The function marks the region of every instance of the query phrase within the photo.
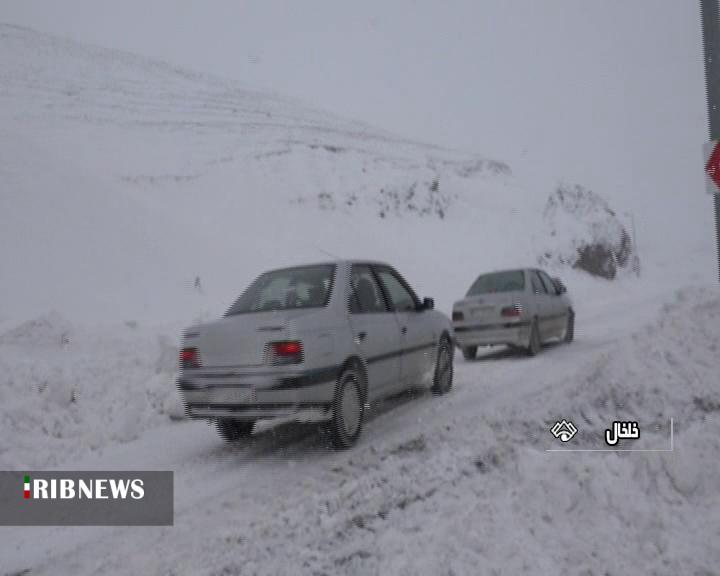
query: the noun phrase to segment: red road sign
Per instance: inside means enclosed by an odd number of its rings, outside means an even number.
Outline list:
[[[716,141],[712,141],[705,145],[705,157],[706,187],[708,192],[714,194],[720,193],[720,142]]]

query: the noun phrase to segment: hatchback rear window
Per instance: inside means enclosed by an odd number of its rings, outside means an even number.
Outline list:
[[[283,269],[265,273],[258,277],[233,304],[225,315],[229,316],[246,313],[307,308],[317,308],[326,306],[329,300],[332,288],[335,269],[335,265],[316,265]]]
[[[525,280],[523,270],[511,271],[497,272],[481,275],[477,278],[468,291],[467,296],[492,293],[518,291],[523,291],[525,288]]]

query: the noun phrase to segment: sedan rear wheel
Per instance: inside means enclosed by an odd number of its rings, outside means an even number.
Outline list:
[[[447,393],[452,388],[453,374],[453,350],[451,345],[447,338],[442,338],[438,350],[434,379],[432,389],[433,394],[440,395]]]
[[[254,422],[249,422],[233,420],[234,419],[221,418],[216,421],[216,427],[221,437],[228,442],[234,442],[246,437],[251,436],[254,425]]]
[[[566,326],[564,340],[567,344],[568,343],[572,342],[574,338],[574,330],[575,322],[574,318],[575,316],[573,311],[569,309],[568,313]]]
[[[541,347],[541,343],[538,322],[535,318],[532,322],[528,346],[527,347],[527,352],[529,356],[535,356],[540,353]]]
[[[361,384],[362,379],[356,368],[352,367],[344,370],[338,381],[333,402],[333,415],[330,424],[331,441],[336,449],[346,449],[353,445],[359,437],[361,432],[364,413],[364,403]]]
[[[477,350],[477,346],[468,346],[466,347],[462,347],[461,349],[463,356],[466,360],[472,360],[476,358]]]

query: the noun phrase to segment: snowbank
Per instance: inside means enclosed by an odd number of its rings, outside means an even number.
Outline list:
[[[104,329],[86,329],[73,324],[59,314],[51,313],[22,324],[0,334],[0,423],[3,441],[0,445],[0,469],[39,469],[72,462],[73,458],[115,443],[132,441],[149,428],[168,422],[168,414],[173,412],[177,396],[174,385],[174,372],[177,367],[177,346],[174,340],[153,333],[132,323]]]

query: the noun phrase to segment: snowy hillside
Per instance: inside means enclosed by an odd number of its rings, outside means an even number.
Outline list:
[[[720,537],[718,491],[712,480],[717,473],[719,307],[712,240],[695,221],[670,228],[667,217],[706,198],[691,198],[629,214],[623,190],[583,192],[555,205],[559,183],[532,180],[532,168],[412,141],[227,81],[134,56],[0,23],[0,469],[174,469],[177,517],[173,529],[39,529],[32,532],[0,529],[0,574],[358,574],[710,574],[720,563],[714,542]],[[493,349],[473,363],[457,358],[454,392],[438,400],[423,392],[376,406],[359,445],[347,454],[328,451],[326,439],[312,427],[261,425],[248,445],[226,447],[204,423],[180,421],[174,384],[179,331],[191,322],[219,315],[258,272],[287,264],[325,260],[332,256],[374,258],[393,262],[423,296],[435,296],[438,308],[447,312],[481,270],[546,263],[552,273],[562,276],[575,302],[578,326],[572,346],[549,346],[536,359]],[[549,427],[558,418],[574,419],[584,446],[596,448],[598,432],[614,418],[641,420],[646,447],[666,448],[669,418],[675,421],[675,451],[638,454],[555,454]],[[641,275],[623,269],[611,283],[570,267],[578,249],[599,236],[638,248]],[[576,208],[575,196],[593,200]]]
[[[548,234],[540,214],[554,186],[543,190],[514,178],[510,167],[502,162],[413,142],[216,79],[119,52],[87,46],[11,26],[0,25],[0,171],[2,175],[0,257],[14,266],[0,287],[1,315],[20,321],[52,309],[84,321],[188,321],[207,311],[217,315],[256,274],[270,267],[337,256],[381,258],[395,263],[422,293],[435,296],[440,307],[446,311],[481,269],[537,262]],[[205,298],[188,291],[196,276],[200,276]]]
[[[199,276],[218,300],[216,313],[262,268],[290,262],[326,259],[328,254],[378,256],[396,261],[409,251],[427,253],[432,262],[442,262],[446,255],[434,250],[442,219],[460,223],[470,204],[487,201],[501,191],[504,206],[510,207],[509,167],[501,163],[418,144],[217,80],[117,52],[89,47],[5,25],[0,28],[0,128],[2,132],[0,166],[3,176],[2,260],[13,260],[20,245],[24,258],[2,290],[3,302],[14,301],[13,311],[27,314],[54,306],[80,317],[126,319],[131,316],[175,319],[185,283]],[[454,248],[469,254],[471,245],[489,238],[486,220],[479,220],[471,243]],[[427,289],[442,285],[428,280]]]

